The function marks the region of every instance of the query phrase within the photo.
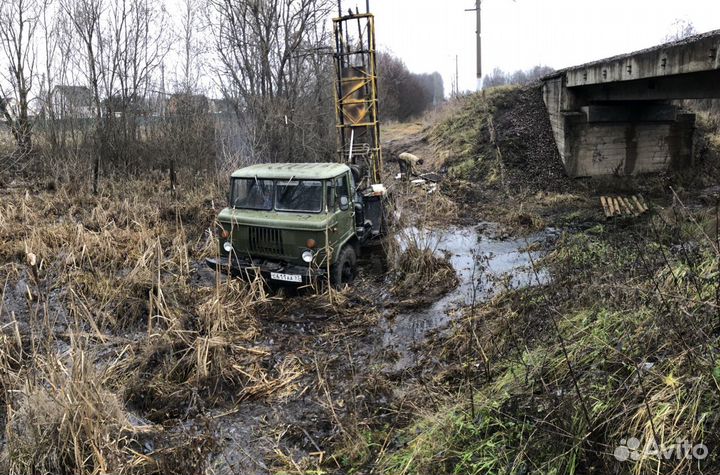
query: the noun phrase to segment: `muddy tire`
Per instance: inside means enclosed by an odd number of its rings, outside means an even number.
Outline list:
[[[330,270],[331,274],[331,282],[334,287],[339,288],[346,284],[351,284],[354,280],[357,270],[357,256],[353,247],[349,245],[345,245],[340,252],[337,261],[332,265]]]

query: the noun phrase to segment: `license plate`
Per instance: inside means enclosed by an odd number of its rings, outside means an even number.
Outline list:
[[[271,272],[271,278],[272,280],[276,280],[290,282],[302,282],[302,276],[300,275],[287,274]]]

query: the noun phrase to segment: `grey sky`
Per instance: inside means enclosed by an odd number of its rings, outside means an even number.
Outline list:
[[[486,74],[496,67],[506,70],[526,69],[538,64],[559,68],[660,44],[676,19],[690,20],[699,32],[720,29],[720,0],[483,0],[483,70]],[[413,72],[439,71],[444,76],[446,91],[449,91],[455,68],[455,54],[459,57],[460,89],[475,89],[475,12],[464,12],[465,8],[473,8],[476,0],[370,0],[371,10],[376,16],[376,33],[378,44],[402,58]],[[343,0],[344,9],[357,4],[364,10],[365,0]]]

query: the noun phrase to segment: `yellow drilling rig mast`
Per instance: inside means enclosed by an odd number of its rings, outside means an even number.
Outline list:
[[[337,1],[339,16],[333,20],[336,46],[334,56],[336,77],[335,97],[338,140],[338,152],[341,161],[357,165],[364,171],[370,184],[380,184],[383,164],[378,116],[378,101],[376,59],[375,26],[374,17],[369,11],[369,2],[366,2],[366,13],[361,13],[357,8],[354,12],[350,9],[345,14],[342,10],[341,1]]]
[[[357,7],[344,13],[342,9],[342,0],[338,0],[338,17],[333,20],[335,44],[334,60],[335,64],[335,96],[336,122],[338,141],[338,158],[340,162],[350,165],[355,176],[357,189],[362,196],[364,219],[372,225],[371,236],[381,236],[385,234],[387,223],[385,209],[386,190],[382,183],[383,160],[380,142],[380,126],[378,118],[378,100],[375,25],[374,17],[369,10],[369,0],[366,1],[366,11],[362,14]]]

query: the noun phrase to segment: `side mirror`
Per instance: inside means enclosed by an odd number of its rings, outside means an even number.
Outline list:
[[[349,207],[349,201],[347,196],[341,196],[340,199],[340,209],[344,211],[348,209]]]

